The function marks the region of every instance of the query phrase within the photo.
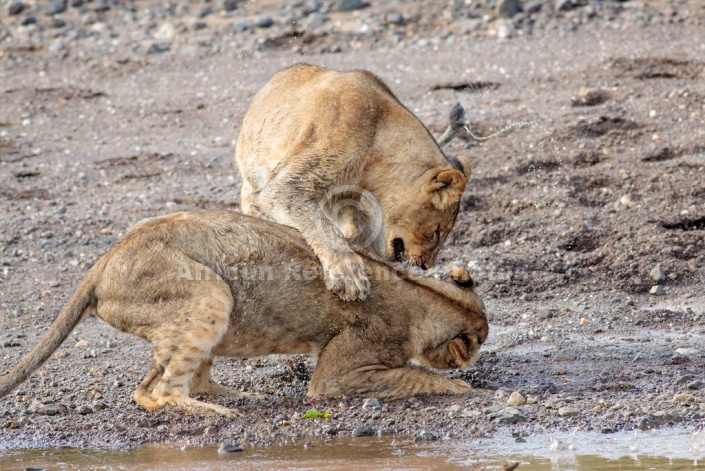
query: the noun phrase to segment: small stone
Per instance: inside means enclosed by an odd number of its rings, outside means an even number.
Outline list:
[[[522,10],[522,6],[520,0],[499,0],[496,5],[496,12],[498,16],[505,18],[511,18]]]
[[[8,13],[10,16],[14,16],[18,15],[22,13],[26,7],[25,3],[19,2],[14,2],[9,6]]]
[[[363,403],[362,408],[365,409],[372,409],[376,410],[381,409],[382,404],[380,400],[376,398],[367,398]]]
[[[56,28],[61,28],[65,26],[66,26],[66,21],[60,18],[53,18],[51,22],[51,27]]]
[[[460,413],[460,417],[467,418],[474,418],[478,417],[482,415],[481,411],[476,409],[464,408]]]
[[[697,403],[702,402],[701,400],[691,394],[685,393],[678,393],[673,396],[672,402],[690,402]]]
[[[85,340],[79,340],[74,346],[74,348],[85,348],[89,346],[89,343]]]
[[[208,6],[202,8],[199,13],[198,16],[200,18],[204,18],[209,15],[210,15],[215,12],[214,11],[212,7]]]
[[[439,435],[436,433],[431,431],[423,430],[415,437],[414,441],[416,442],[427,441],[435,441],[439,440]]]
[[[525,405],[527,401],[525,397],[518,391],[514,391],[510,396],[507,401],[508,405],[517,407]]]
[[[558,11],[566,11],[570,10],[576,6],[573,2],[572,0],[556,0],[555,6],[555,10]]]
[[[698,380],[687,384],[686,387],[691,390],[697,390],[701,389],[705,387],[705,382]]]
[[[573,407],[567,406],[558,409],[558,414],[563,417],[569,417],[577,415],[579,415],[581,411],[578,409]]]
[[[649,292],[652,295],[657,296],[661,296],[665,294],[665,292],[664,288],[660,285],[653,285]]]
[[[649,430],[655,428],[658,424],[653,418],[645,416],[640,419],[637,425],[638,429],[644,431]]]
[[[171,46],[170,44],[166,43],[154,43],[147,49],[147,54],[156,54],[166,52],[170,50]]]
[[[37,414],[51,416],[59,414],[62,410],[62,407],[56,404],[50,403],[52,404],[44,404],[38,407],[36,411]]]
[[[659,424],[664,424],[671,423],[675,421],[675,417],[668,413],[664,411],[658,411],[652,414],[651,413],[651,418]]]
[[[507,407],[494,414],[491,416],[496,422],[506,424],[514,424],[521,421],[525,420],[527,418],[522,412],[517,409],[513,407]]]
[[[237,9],[237,0],[226,0],[222,2],[222,6],[223,10],[227,12],[231,12]]]
[[[577,355],[576,353],[569,350],[559,350],[554,356],[553,360],[556,362],[571,361],[573,361],[577,359]]]
[[[56,53],[65,52],[67,49],[66,45],[63,41],[59,40],[56,40],[51,43],[48,48],[48,51],[52,53]]]
[[[94,413],[94,409],[88,405],[79,406],[76,410],[77,413],[81,415],[86,415]]]
[[[338,0],[333,6],[333,11],[346,12],[353,11],[367,7],[369,5],[363,0]]]
[[[257,27],[262,28],[267,28],[271,27],[274,23],[274,21],[270,16],[264,15],[266,16],[261,16],[256,19],[255,19],[253,24]]]
[[[339,430],[338,426],[336,425],[330,425],[324,429],[324,432],[328,435],[329,435],[333,436],[338,434]]]
[[[234,453],[243,452],[243,448],[240,444],[236,444],[222,443],[218,449],[218,454],[230,454]]]
[[[400,25],[400,26],[404,24],[404,18],[401,14],[395,13],[388,13],[385,17],[385,23],[388,24]]]
[[[108,406],[105,402],[98,400],[96,401],[94,401],[92,406],[94,410],[103,410],[108,408]]]
[[[364,426],[355,427],[352,432],[352,437],[358,438],[361,437],[365,437],[374,436],[375,432],[373,428],[367,425],[362,425]]]
[[[530,14],[539,12],[542,8],[544,4],[540,1],[533,1],[525,4],[523,8],[526,14]]]
[[[497,37],[500,39],[507,39],[512,38],[516,36],[516,31],[510,24],[506,23],[501,23],[497,28]],[[507,246],[511,245],[511,241],[509,240],[505,241],[505,243]]]
[[[31,15],[29,16],[28,16],[22,21],[22,25],[25,26],[32,25],[37,23],[36,17],[35,17]]]
[[[698,350],[694,348],[677,348],[675,352],[676,354],[684,356],[695,356],[699,354],[700,354],[700,350]]]
[[[57,14],[62,13],[66,10],[66,4],[65,0],[51,0],[45,5],[44,10],[46,14],[52,16]]]
[[[192,24],[192,29],[195,31],[199,31],[208,27],[207,23],[201,21],[197,21]]]
[[[660,283],[664,281],[666,281],[667,277],[660,263],[659,263],[654,266],[650,272],[650,276],[655,282]]]

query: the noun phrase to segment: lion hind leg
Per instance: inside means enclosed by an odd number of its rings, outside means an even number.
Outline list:
[[[207,371],[206,380],[210,382],[210,368],[212,364],[212,352],[222,339],[228,327],[233,304],[233,300],[229,286],[212,271],[207,277],[208,281],[199,283],[197,291],[193,291],[189,300],[179,306],[180,316],[171,316],[173,320],[169,325],[154,333],[150,339],[153,345],[154,357],[152,367],[143,381],[135,392],[135,401],[150,411],[169,404],[188,409],[208,409],[224,415],[235,416],[237,412],[222,406],[212,405],[190,398],[191,388],[199,383],[196,377],[197,373]],[[210,270],[205,267],[200,267],[201,270]],[[170,309],[177,309],[171,305]]]

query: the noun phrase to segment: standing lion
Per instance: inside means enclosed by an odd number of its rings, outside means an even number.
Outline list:
[[[302,64],[278,72],[255,97],[244,119],[237,145],[235,158],[243,177],[241,204],[243,213],[266,218],[298,229],[321,262],[326,278],[326,287],[345,300],[363,300],[371,289],[363,260],[350,246],[373,252],[388,259],[426,268],[433,266],[439,250],[454,224],[470,170],[469,163],[447,159],[436,141],[423,124],[399,102],[385,83],[372,73],[361,70],[343,72]]]

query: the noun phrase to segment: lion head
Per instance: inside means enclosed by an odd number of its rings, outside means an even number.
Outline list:
[[[402,185],[403,191],[385,195],[382,203],[384,223],[384,253],[389,260],[406,263],[426,269],[432,267],[447,236],[454,224],[459,210],[460,200],[470,174],[470,165],[464,157],[449,160],[450,168],[435,168],[426,171],[410,185]]]
[[[455,266],[451,271],[450,277],[454,285],[462,290],[461,296],[467,303],[466,311],[461,315],[456,317],[451,316],[446,312],[446,321],[444,325],[444,332],[447,332],[443,341],[424,348],[418,359],[427,366],[438,369],[447,369],[464,368],[474,363],[478,359],[480,346],[486,341],[489,331],[483,304],[475,292],[474,283],[466,268]]]

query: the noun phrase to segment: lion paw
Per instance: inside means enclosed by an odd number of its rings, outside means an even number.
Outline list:
[[[371,286],[365,271],[365,264],[361,257],[353,253],[343,254],[339,253],[334,256],[330,262],[323,265],[328,267],[325,271],[327,288],[345,301],[364,300],[370,292]]]

